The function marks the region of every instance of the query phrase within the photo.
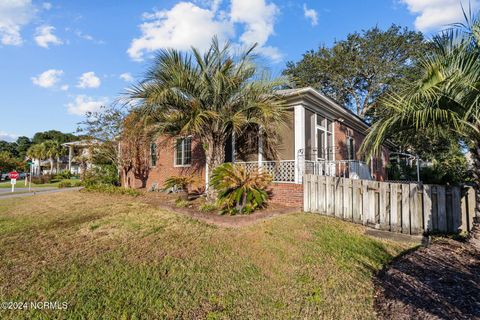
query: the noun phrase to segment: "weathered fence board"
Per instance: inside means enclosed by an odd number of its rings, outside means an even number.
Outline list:
[[[474,218],[477,214],[476,205],[476,192],[474,188],[468,187],[429,185],[410,183],[392,183],[312,175],[306,175],[304,181],[304,211],[321,213],[381,229],[408,234],[420,234],[424,232],[438,232],[443,233],[450,232],[471,231]]]

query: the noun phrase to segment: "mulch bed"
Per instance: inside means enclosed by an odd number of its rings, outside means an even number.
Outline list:
[[[207,223],[223,227],[241,227],[253,224],[279,215],[301,211],[301,208],[296,208],[288,207],[273,203],[269,204],[267,208],[257,211],[247,215],[237,215],[233,216],[229,215],[222,215],[217,212],[202,212],[198,210],[200,202],[199,199],[191,201],[191,206],[180,208],[176,206],[175,201],[179,196],[178,194],[169,194],[161,192],[147,192],[138,199],[143,202],[159,208],[170,210],[187,215]]]
[[[405,254],[396,259],[388,266],[379,272],[375,280],[376,290],[375,307],[379,318],[386,319],[480,319],[480,249],[469,243],[442,238],[434,241],[431,245]]]

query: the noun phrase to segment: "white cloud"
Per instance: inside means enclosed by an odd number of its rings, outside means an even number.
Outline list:
[[[234,33],[233,25],[228,21],[216,15],[216,12],[210,9],[202,8],[190,2],[180,2],[174,6],[171,10],[156,11],[152,14],[147,13],[142,16],[147,21],[140,25],[142,36],[133,40],[130,47],[127,52],[135,60],[142,60],[145,53],[151,52],[161,48],[173,48],[181,50],[187,50],[192,46],[202,49],[206,49],[214,35],[218,36],[220,40],[226,39]]]
[[[69,113],[76,115],[84,115],[88,112],[92,112],[99,111],[101,107],[108,103],[108,98],[105,97],[96,99],[85,95],[77,95],[74,100],[74,101],[67,104],[67,109]]]
[[[63,70],[50,69],[40,74],[36,77],[31,78],[33,83],[38,86],[45,88],[51,88],[55,86],[60,80],[60,76],[64,74]]]
[[[407,5],[409,11],[417,16],[415,20],[415,28],[424,32],[441,28],[457,22],[463,22],[464,19],[462,9],[462,4],[464,9],[468,10],[469,4],[470,3],[474,11],[480,7],[480,0],[402,0],[400,1]]]
[[[310,20],[312,26],[316,26],[318,23],[318,16],[317,11],[313,9],[309,9],[306,4],[303,4],[304,16],[309,20]]]
[[[48,2],[44,2],[42,5],[42,8],[45,10],[50,10],[52,8],[52,4]]]
[[[18,135],[9,133],[2,131],[0,131],[0,141],[3,140],[3,141],[12,142],[16,141],[18,137]]]
[[[82,39],[89,41],[91,41],[97,44],[104,44],[106,43],[102,40],[98,40],[96,39],[92,36],[88,34],[86,34],[79,30],[76,30],[75,33],[76,36]]]
[[[154,11],[153,13],[144,13],[142,18],[146,21],[140,25],[141,36],[132,40],[131,45],[127,52],[132,59],[141,61],[146,54],[162,48],[172,48],[180,50],[188,50],[192,46],[204,51],[209,47],[212,37],[216,35],[221,42],[231,39],[235,40],[235,29],[238,25],[242,31],[235,45],[251,45],[258,42],[259,47],[258,52],[275,60],[279,60],[281,55],[278,49],[266,46],[269,37],[274,34],[274,26],[276,17],[279,13],[278,7],[273,3],[268,3],[264,0],[230,0],[230,11],[220,10],[221,0],[197,0],[193,2],[179,2],[169,10]]]
[[[22,44],[23,40],[20,32],[23,26],[29,23],[35,15],[36,11],[32,4],[31,0],[0,0],[0,42],[4,45],[13,45],[17,46]]]
[[[42,47],[47,48],[49,47],[49,44],[58,45],[64,44],[63,43],[58,37],[53,34],[53,32],[55,29],[53,26],[45,25],[36,28],[35,36],[35,40],[38,45]]]
[[[59,88],[63,91],[68,91],[69,87],[69,85],[65,85],[67,84],[63,85]]]
[[[101,82],[100,78],[97,77],[94,72],[87,72],[83,74],[79,77],[79,81],[77,85],[78,88],[97,88],[100,86]]]
[[[133,82],[134,78],[133,77],[130,73],[124,73],[119,76],[119,77],[123,80],[127,82]]]
[[[244,31],[239,40],[244,44],[249,45],[257,42],[260,48],[259,50],[262,54],[261,48],[265,45],[269,37],[274,34],[274,27],[276,15],[280,12],[278,8],[274,3],[267,4],[264,0],[232,0],[230,15],[233,22],[244,24]],[[279,60],[278,51],[266,48],[262,52],[265,53],[272,53],[273,51],[277,51],[274,55],[270,56],[273,60]]]

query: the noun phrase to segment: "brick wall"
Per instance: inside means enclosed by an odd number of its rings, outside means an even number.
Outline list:
[[[303,184],[283,183],[273,183],[272,186],[273,197],[270,202],[292,207],[303,208]]]
[[[146,186],[149,190],[155,182],[158,187],[162,188],[166,179],[172,176],[189,175],[193,175],[197,180],[194,187],[199,188],[205,188],[205,169],[206,157],[201,143],[198,140],[192,139],[192,165],[185,167],[177,167],[174,165],[175,147],[176,139],[162,137],[156,140],[157,146],[157,161],[156,166],[150,168]],[[134,188],[140,188],[141,184],[140,180],[135,178],[131,172],[127,177],[130,181],[130,186]]]
[[[354,140],[355,153],[357,154],[356,159],[360,160],[358,153],[361,145],[365,137],[365,135],[347,126],[343,123],[336,121],[335,126],[334,139],[335,139],[334,143],[337,148],[336,153],[335,160],[347,160],[348,157],[347,152],[347,144],[346,146],[347,137],[352,137]],[[379,181],[383,181],[387,179],[386,165],[389,159],[388,154],[388,149],[384,147],[382,149],[383,157],[385,161],[381,161],[380,159],[374,159],[370,165],[371,172],[374,179]]]

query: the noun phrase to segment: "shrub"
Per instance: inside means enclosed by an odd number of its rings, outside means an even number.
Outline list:
[[[71,179],[73,175],[69,170],[65,170],[55,175],[54,178],[57,179],[62,180],[67,179]]]
[[[82,191],[87,192],[94,192],[112,194],[128,195],[133,196],[138,196],[142,194],[138,190],[125,188],[116,186],[109,184],[95,184],[93,185],[89,185],[85,187]]]
[[[87,171],[86,171],[84,175],[83,182],[85,186],[90,186],[100,184],[111,185],[115,186],[118,185],[118,172],[116,168],[112,165],[97,165]]]
[[[65,181],[61,181],[58,185],[58,188],[69,188],[73,186],[71,181],[67,181],[69,180]]]
[[[164,190],[166,190],[170,189],[175,192],[176,191],[183,191],[188,193],[190,186],[195,182],[195,178],[191,176],[171,176],[165,181],[164,186]]]
[[[235,165],[230,163],[226,163],[214,169],[211,177],[210,184],[218,193],[218,202],[222,209],[222,213],[237,214],[250,213],[257,209],[265,207],[269,198],[270,193],[268,188],[272,178],[269,174],[263,171],[248,172],[243,166]]]
[[[42,184],[51,183],[53,179],[53,176],[51,175],[39,175],[41,176],[36,176],[31,178],[32,183],[37,184]]]

